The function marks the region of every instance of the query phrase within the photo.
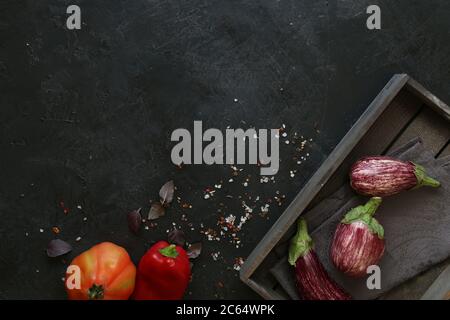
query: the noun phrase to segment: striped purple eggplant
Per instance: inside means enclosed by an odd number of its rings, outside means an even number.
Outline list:
[[[297,287],[300,298],[304,300],[350,300],[351,296],[344,291],[328,274],[319,259],[313,248],[313,242],[308,233],[306,221],[301,218],[298,223],[298,229],[296,235],[292,238],[289,250],[289,256],[288,260],[291,265],[295,266],[296,280]]]
[[[350,174],[350,183],[352,188],[360,194],[370,196],[377,196],[382,197],[396,194],[402,191],[423,186],[439,187],[440,183],[434,179],[427,176],[423,167],[415,163],[398,160],[387,156],[375,156],[371,157],[366,157],[359,160],[351,167]]]
[[[357,277],[361,277],[367,275],[367,267],[378,264],[383,255],[385,249],[384,230],[377,220],[373,216],[382,200],[380,197],[373,197],[366,204],[354,208],[350,210],[339,224],[335,232],[330,251],[331,260],[337,269],[350,276]]]

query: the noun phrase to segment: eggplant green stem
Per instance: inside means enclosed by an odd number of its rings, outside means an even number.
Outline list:
[[[350,210],[344,217],[341,223],[346,224],[350,224],[356,222],[361,222],[367,225],[372,232],[373,233],[377,234],[380,239],[384,239],[384,228],[379,223],[373,216],[382,202],[382,197],[372,197],[366,204],[358,206]]]
[[[417,184],[415,188],[418,188],[422,186],[438,187],[440,186],[440,182],[428,176],[427,175],[423,166],[413,163],[415,167],[415,172],[414,172],[417,179]]]
[[[291,265],[295,266],[297,259],[307,254],[311,250],[313,246],[313,242],[311,238],[308,233],[307,224],[305,219],[299,219],[297,226],[297,232],[291,240],[291,242],[289,250],[288,261]]]
[[[373,197],[369,199],[369,201],[363,206],[364,208],[366,216],[367,215],[373,216],[380,205],[382,201],[382,198],[380,197]]]

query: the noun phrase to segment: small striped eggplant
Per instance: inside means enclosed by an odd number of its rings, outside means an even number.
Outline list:
[[[385,247],[384,238],[384,229],[373,216],[382,200],[380,197],[373,197],[366,204],[354,208],[350,210],[339,224],[335,232],[331,247],[330,253],[331,259],[336,268],[348,275],[354,277],[361,277],[366,275],[367,267],[378,264],[383,255]]]
[[[319,259],[313,248],[313,242],[308,233],[306,222],[303,218],[298,221],[298,230],[295,236],[291,239],[288,262],[295,267],[296,279],[296,284],[300,298],[304,300],[350,300],[351,296],[344,291],[327,273]]]
[[[396,194],[402,191],[423,186],[439,187],[440,183],[434,179],[427,176],[423,167],[415,163],[398,160],[387,156],[375,156],[371,157],[366,157],[359,160],[352,166],[350,173],[350,183],[352,188],[360,194],[368,196],[375,196],[384,197]]]

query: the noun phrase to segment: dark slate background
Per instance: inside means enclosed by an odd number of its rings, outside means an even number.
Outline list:
[[[0,4],[0,268],[0,298],[63,299],[65,295],[61,278],[66,266],[61,258],[49,259],[44,252],[49,240],[55,237],[50,230],[55,225],[62,229],[59,237],[74,245],[74,251],[65,258],[66,262],[96,243],[107,240],[125,246],[136,263],[153,241],[164,238],[173,221],[186,230],[188,241],[204,241],[204,252],[195,262],[188,298],[256,298],[255,294],[241,282],[232,267],[235,257],[246,257],[291,200],[394,73],[407,72],[445,101],[450,101],[448,88],[450,77],[450,3],[445,0],[384,0],[268,0],[256,1],[210,0],[111,1],[103,0],[37,1],[3,0]],[[256,167],[245,168],[245,174],[252,174],[249,188],[242,188],[243,172],[233,185],[226,183],[212,200],[203,200],[203,189],[230,176],[230,168],[223,166],[192,166],[179,170],[170,162],[170,132],[179,127],[192,128],[193,120],[203,120],[205,127],[278,128],[284,123],[290,133],[296,131],[314,140],[308,147],[311,157],[299,167],[292,162],[293,147],[281,143],[281,168],[274,184],[260,184]],[[225,212],[240,216],[243,211],[237,196],[245,191],[254,196],[273,197],[278,189],[287,199],[280,208],[272,204],[268,220],[255,215],[240,232],[243,246],[237,249],[226,241],[208,242],[199,232],[199,226],[216,227],[218,203],[224,202]],[[174,204],[154,229],[134,235],[127,228],[126,213],[141,206],[146,213],[162,184],[173,178],[178,188],[177,195],[194,206],[189,210]],[[82,9],[82,30],[69,32],[65,26],[66,6],[77,3]],[[367,31],[365,7],[377,3],[382,9],[382,31]],[[180,219],[183,211],[196,228],[192,233]],[[66,216],[58,205],[62,199],[70,210]],[[220,261],[214,261],[209,254],[221,251]],[[288,176],[294,166],[299,170],[293,179]]]

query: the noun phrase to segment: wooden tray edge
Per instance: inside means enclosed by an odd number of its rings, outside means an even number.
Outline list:
[[[257,292],[264,297],[267,296],[257,284],[249,285],[253,282],[250,278],[256,269],[282,237],[286,231],[295,221],[301,214],[310,202],[319,191],[315,186],[325,184],[343,160],[348,155],[358,142],[398,93],[408,82],[411,78],[406,74],[395,74],[375,98],[369,106],[322,164],[316,172],[297,195],[250,254],[243,265],[240,272],[240,278]],[[414,89],[414,82],[410,85]]]

